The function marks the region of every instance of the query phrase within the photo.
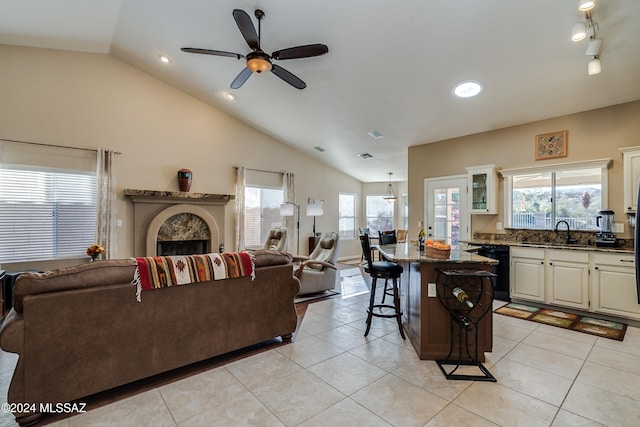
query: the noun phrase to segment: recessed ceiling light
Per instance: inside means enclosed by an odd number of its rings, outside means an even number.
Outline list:
[[[235,94],[228,92],[226,94],[225,92],[225,97],[230,100],[235,100],[236,96]]]
[[[160,55],[159,58],[161,62],[167,64],[171,63],[171,59],[168,56],[164,55]]]
[[[459,97],[466,98],[475,96],[482,92],[483,88],[482,84],[477,81],[469,80],[458,83],[454,89],[454,94]]]

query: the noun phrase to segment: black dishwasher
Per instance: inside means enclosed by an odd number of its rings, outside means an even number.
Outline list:
[[[497,275],[494,293],[494,298],[503,301],[510,301],[509,282],[509,246],[499,245],[483,245],[478,249],[477,254],[479,255],[498,260],[499,264],[493,266],[493,272]]]

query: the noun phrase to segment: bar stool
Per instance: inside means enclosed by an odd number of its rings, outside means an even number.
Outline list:
[[[364,335],[366,337],[370,330],[372,317],[392,318],[396,318],[402,339],[406,339],[402,325],[402,314],[400,306],[398,287],[398,281],[403,271],[403,267],[396,263],[387,261],[381,261],[373,262],[372,259],[368,235],[361,235],[360,238],[364,257],[368,263],[365,269],[372,279],[370,302],[367,311],[368,315],[366,321],[367,326]],[[387,280],[392,278],[393,282],[393,305],[387,304],[375,304],[375,294],[378,278]],[[387,313],[382,312],[383,307],[394,311]],[[381,311],[375,313],[375,308]]]
[[[397,243],[396,230],[390,230],[388,231],[378,231],[379,235],[379,245],[395,244]],[[384,291],[382,297],[381,303],[384,304],[387,295],[393,296],[393,288],[389,284],[389,280],[385,279]],[[379,260],[382,261],[389,261],[384,258],[381,252],[379,254]]]

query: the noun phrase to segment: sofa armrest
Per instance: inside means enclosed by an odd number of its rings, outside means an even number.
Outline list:
[[[0,347],[5,351],[19,354],[23,354],[24,346],[24,323],[23,316],[12,309],[5,318],[0,331]]]

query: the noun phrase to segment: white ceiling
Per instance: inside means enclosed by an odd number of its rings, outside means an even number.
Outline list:
[[[362,181],[386,181],[391,171],[395,180],[407,179],[407,147],[640,99],[640,0],[599,0],[593,15],[603,42],[601,75],[587,76],[586,40],[576,44],[570,40],[571,27],[585,16],[577,11],[577,0],[406,0],[399,2],[384,0],[264,1],[212,0],[19,0],[0,3],[0,43],[103,53],[108,53],[139,68]],[[231,91],[229,84],[244,67],[243,59],[181,53],[180,47],[198,47],[246,54],[250,52],[232,17],[233,8],[245,9],[253,19],[256,7],[267,13],[262,23],[262,47],[266,53],[293,46],[315,43],[328,44],[329,54],[320,57],[276,62],[308,83],[306,90],[294,89],[271,73],[253,76],[239,89]],[[454,83],[469,79],[481,81],[486,88],[479,97],[458,100],[451,94]],[[385,136],[376,141],[366,133],[374,129]],[[173,63],[164,66],[157,58],[164,53]],[[366,151],[375,157],[364,161],[356,155]],[[223,95],[232,91],[237,97],[232,103]],[[316,152],[315,145],[327,151]]]

